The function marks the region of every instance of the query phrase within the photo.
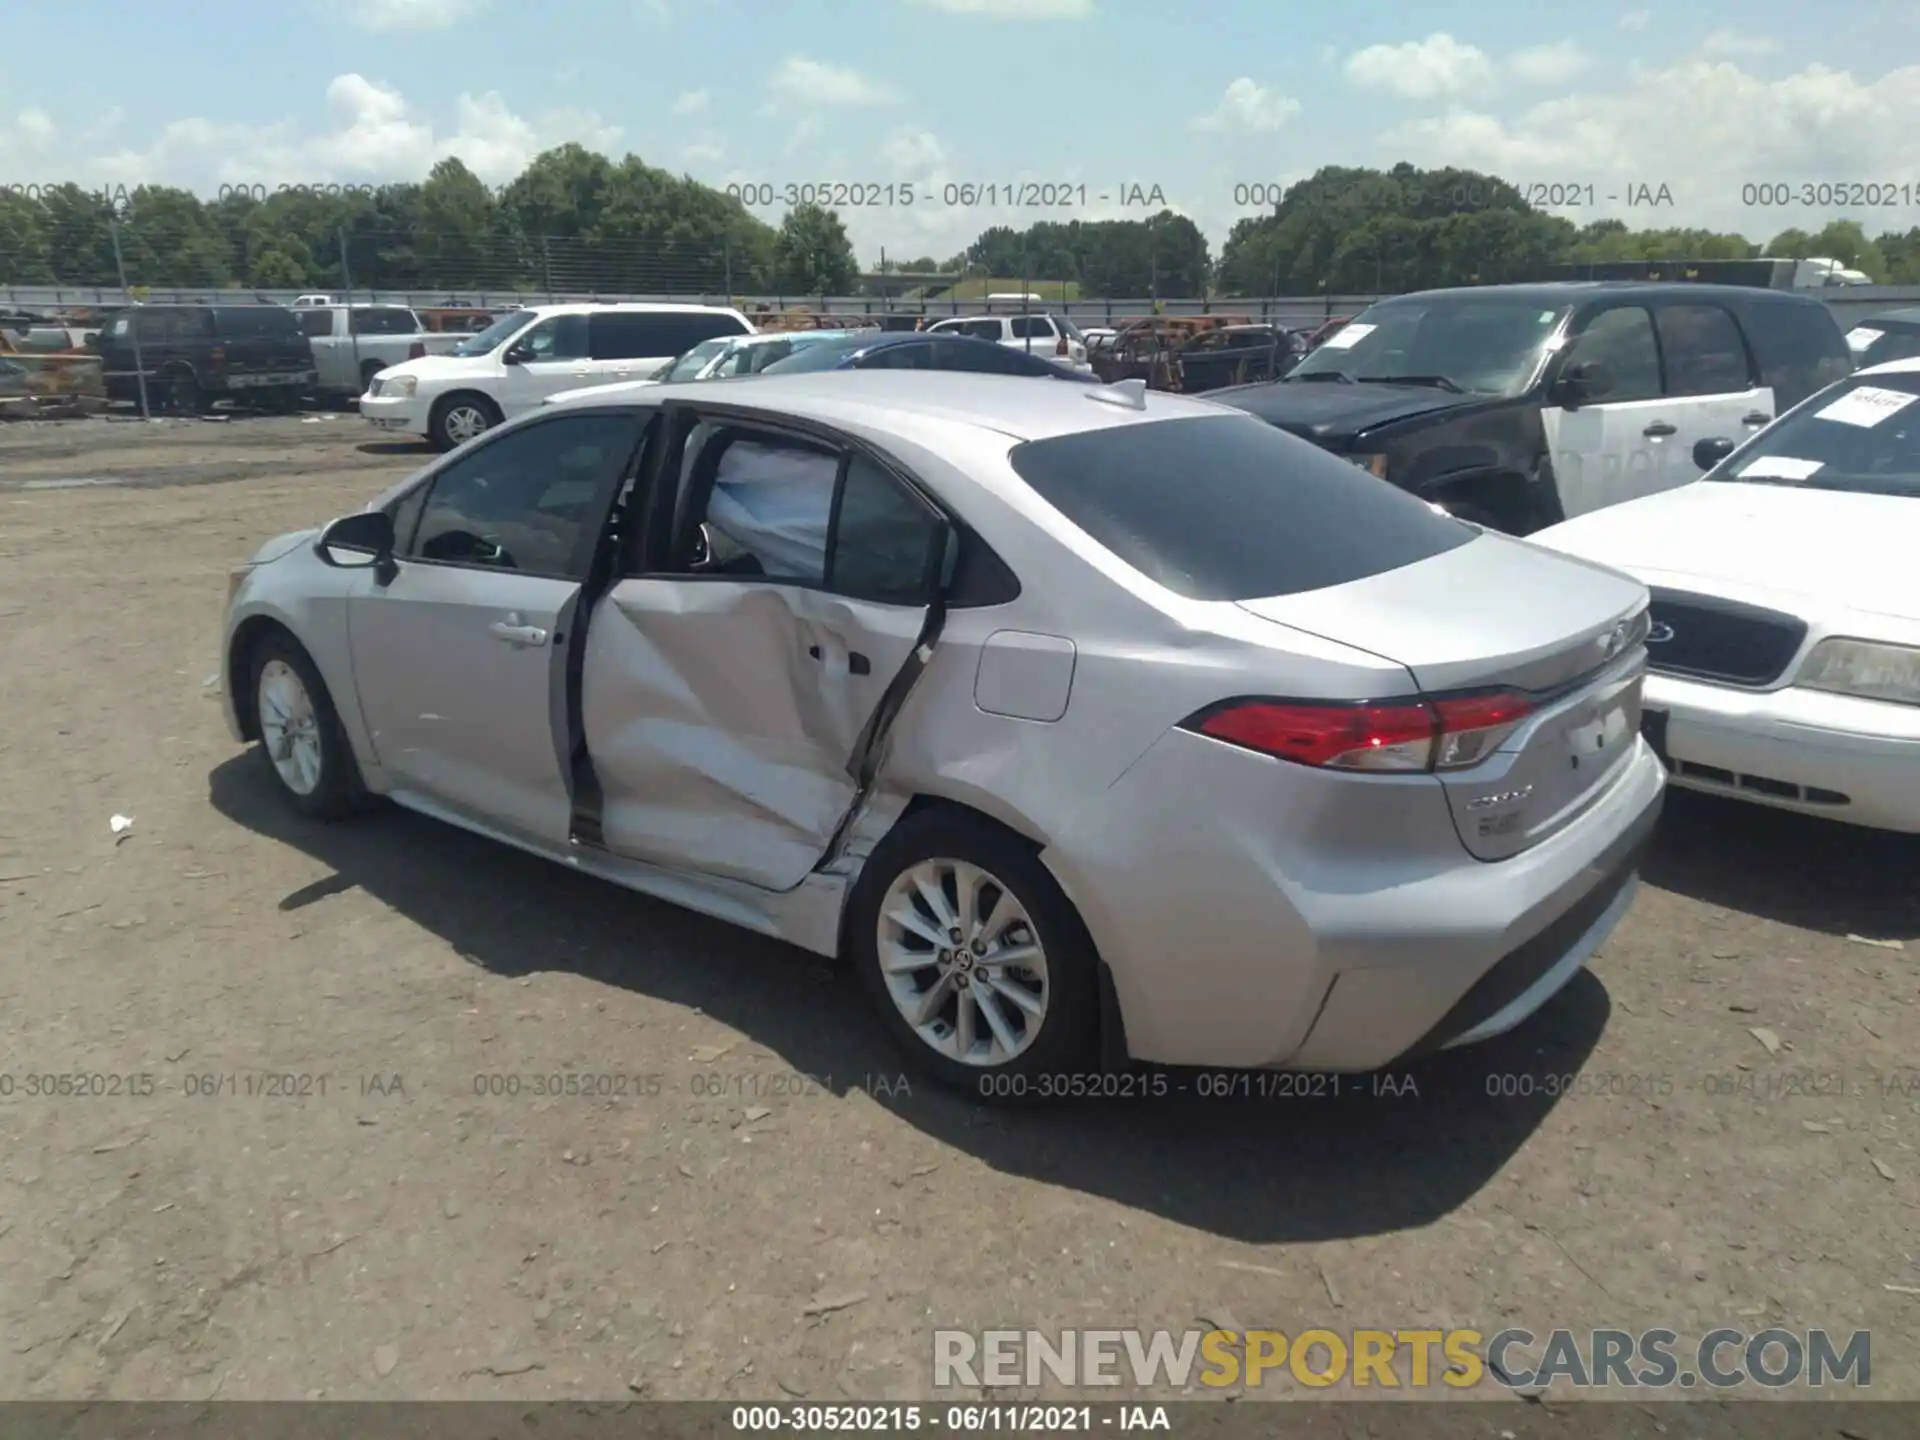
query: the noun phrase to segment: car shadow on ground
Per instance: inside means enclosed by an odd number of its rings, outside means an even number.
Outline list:
[[[861,1088],[906,1122],[1003,1172],[1095,1195],[1248,1244],[1319,1241],[1422,1227],[1450,1213],[1491,1180],[1551,1109],[1546,1080],[1579,1071],[1604,1028],[1610,1007],[1601,983],[1584,973],[1534,1019],[1505,1038],[1388,1072],[1301,1087],[1273,1076],[1168,1076],[1164,1096],[1150,1077],[1131,1096],[1010,1110],[910,1081],[849,976],[813,956],[393,807],[332,827],[289,812],[253,753],[224,762],[210,774],[210,802],[230,821],[323,861],[335,874],[279,900],[280,909],[300,909],[355,887],[446,942],[473,963],[504,977],[559,970],[706,1013],[842,1096]],[[565,1059],[669,1068],[687,1059],[677,1054]]]
[[[1920,837],[1874,831],[1705,794],[1672,790],[1643,875],[1654,886],[1709,904],[1824,933],[1912,941],[1920,935]]]
[[[408,457],[412,456],[429,457],[436,453],[433,446],[425,440],[412,441],[369,441],[358,444],[355,448],[361,454],[379,457]]]

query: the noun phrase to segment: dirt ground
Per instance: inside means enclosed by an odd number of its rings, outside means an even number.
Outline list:
[[[1385,1096],[1352,1081],[1339,1099],[1127,1101],[1026,1113],[987,1110],[905,1079],[848,981],[800,953],[401,812],[326,828],[290,818],[254,757],[229,742],[211,694],[227,568],[269,535],[344,512],[425,459],[342,416],[205,422],[65,422],[0,428],[0,1337],[0,1398],[930,1398],[934,1328],[1469,1327],[1871,1330],[1874,1395],[1920,1399],[1920,1007],[1920,844],[1675,795],[1638,905],[1589,973],[1515,1035],[1420,1067]],[[534,1078],[564,1071],[625,1095],[535,1097]],[[32,1076],[76,1076],[78,1094],[30,1093]]]

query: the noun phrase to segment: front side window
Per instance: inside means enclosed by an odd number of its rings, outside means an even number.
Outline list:
[[[532,363],[580,360],[588,358],[588,316],[569,314],[549,318],[534,326],[516,344],[525,348]]]
[[[1709,482],[1754,483],[1920,497],[1920,371],[1855,376],[1814,395],[1738,450],[1706,477]]]
[[[534,322],[538,317],[535,311],[523,310],[508,313],[499,317],[453,349],[452,354],[461,357],[472,357],[489,354],[504,345],[512,337]]]
[[[600,522],[604,501],[630,460],[644,422],[637,414],[617,412],[562,417],[508,431],[450,463],[434,477],[409,553],[413,559],[570,579],[584,579],[591,529]]]
[[[1419,380],[1430,384],[1437,376],[1464,392],[1515,397],[1526,390],[1547,360],[1548,345],[1569,312],[1565,304],[1517,297],[1489,296],[1404,297],[1371,306],[1327,339],[1291,372],[1285,383],[1299,384],[1320,376],[1344,375],[1359,381]]]
[[[1640,306],[1616,306],[1593,316],[1568,348],[1564,369],[1577,364],[1597,364],[1604,368],[1612,382],[1610,389],[1595,398],[1601,404],[1653,400],[1661,395],[1661,364],[1653,321],[1648,311]]]

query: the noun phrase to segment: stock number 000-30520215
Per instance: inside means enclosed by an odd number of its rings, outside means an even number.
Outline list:
[[[1743,184],[1741,191],[1741,204],[1759,208],[1797,206],[1825,208],[1885,208],[1910,206],[1920,192],[1920,182],[1879,181],[1875,182],[1823,182],[1819,183],[1761,182]]]

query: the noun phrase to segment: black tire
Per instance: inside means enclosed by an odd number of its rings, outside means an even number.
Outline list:
[[[208,401],[193,371],[182,369],[170,373],[164,377],[164,409],[169,413],[181,416],[199,416],[205,412]]]
[[[459,392],[441,398],[434,406],[430,418],[429,437],[435,448],[444,452],[455,448],[470,436],[455,437],[449,430],[450,421],[461,411],[474,411],[484,422],[476,435],[501,423],[502,416],[498,406],[485,396],[472,392]]]
[[[907,819],[882,841],[865,865],[848,904],[845,953],[890,1037],[912,1064],[943,1085],[983,1101],[1029,1103],[1057,1098],[1073,1089],[1059,1082],[1095,1072],[1099,1048],[1099,989],[1097,953],[1081,919],[1029,845],[988,822],[965,813],[935,809]],[[935,1050],[901,1014],[879,964],[880,910],[894,881],[918,863],[940,859],[964,862],[985,871],[1011,894],[1030,918],[1046,961],[1047,1004],[1036,1035],[1011,1059],[992,1065],[966,1063]]]
[[[264,736],[258,746],[263,765],[279,793],[293,809],[306,816],[326,821],[343,819],[364,807],[368,797],[358,766],[327,687],[306,651],[289,635],[277,631],[262,637],[252,645],[245,670],[249,686],[245,702],[255,707],[256,724]],[[320,772],[317,784],[305,794],[291,786],[281,774],[269,750],[259,712],[261,674],[275,661],[295,672],[311,703],[320,750]]]

